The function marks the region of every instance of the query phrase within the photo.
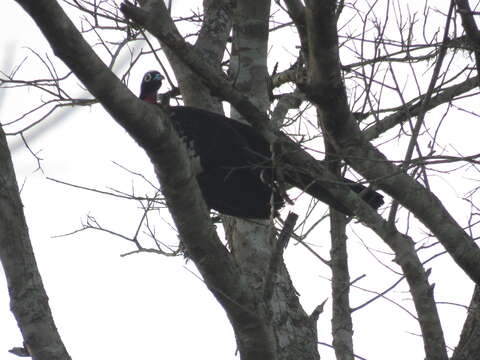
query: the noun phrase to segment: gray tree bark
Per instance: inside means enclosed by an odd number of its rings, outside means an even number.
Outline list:
[[[450,360],[469,360],[476,359],[480,353],[480,288],[476,285],[468,310],[468,314],[461,333],[459,342]]]
[[[69,360],[70,358],[57,330],[48,303],[48,298],[35,259],[23,211],[23,207],[8,146],[4,132],[0,126],[0,260],[5,272],[10,298],[11,309],[15,317],[24,339],[23,351],[36,360]]]

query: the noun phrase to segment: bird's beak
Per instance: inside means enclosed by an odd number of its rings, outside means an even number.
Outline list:
[[[156,81],[162,80],[165,79],[163,78],[165,77],[160,74],[156,74],[154,78],[152,79]]]

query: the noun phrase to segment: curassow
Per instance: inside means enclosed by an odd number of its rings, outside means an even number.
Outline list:
[[[271,153],[269,144],[260,133],[250,126],[218,114],[197,108],[185,106],[173,106],[168,109],[173,126],[186,146],[194,169],[199,186],[207,206],[223,214],[244,218],[254,218],[265,219],[270,217],[272,207],[271,198],[273,193],[273,208],[276,213],[285,203],[276,185],[264,181],[265,175],[272,166]],[[294,175],[290,169],[284,173],[285,182],[299,188],[321,201],[350,216],[351,212],[325,189],[322,184],[307,174],[296,172]],[[157,93],[161,86],[163,77],[158,71],[150,71],[145,74],[141,86],[140,99],[157,105]],[[372,208],[377,209],[383,204],[383,195],[347,179],[338,179],[354,191],[361,194],[363,198]]]

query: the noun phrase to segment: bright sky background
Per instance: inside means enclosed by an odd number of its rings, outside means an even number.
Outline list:
[[[156,184],[151,164],[143,152],[98,104],[91,108],[65,109],[62,117],[55,117],[30,133],[29,145],[42,159],[43,173],[36,170],[36,161],[16,137],[10,142],[32,242],[57,326],[71,356],[75,359],[205,359],[235,359],[235,342],[232,330],[222,309],[198,277],[194,265],[181,258],[168,258],[150,254],[119,256],[135,249],[130,243],[104,233],[89,231],[66,237],[53,237],[79,229],[87,215],[92,215],[104,226],[129,236],[134,234],[141,215],[135,203],[64,186],[47,180],[46,176],[84,186],[89,186],[104,190],[108,187],[141,195],[152,192],[150,188],[114,164],[118,163],[133,171],[140,172]],[[381,300],[352,315],[355,325],[355,353],[370,360],[385,359],[394,360],[423,359],[423,349],[416,321],[394,304]],[[28,48],[53,56],[43,37],[23,10],[13,1],[5,1],[0,16],[2,39],[3,56],[13,56],[0,69],[8,71],[28,55],[27,61],[18,78],[33,79],[41,65]],[[286,262],[305,309],[309,313],[330,294],[329,269],[306,251],[302,246],[291,244],[286,253]],[[439,282],[436,288],[437,301],[467,303],[473,287],[467,277],[453,266],[449,257],[444,256],[431,263],[435,269],[430,278]],[[385,274],[383,266],[373,261],[358,238],[353,233],[349,240],[352,279],[368,272],[369,286],[362,282],[357,284],[380,291],[393,284],[391,273]],[[10,308],[4,276],[0,275],[0,359],[18,359],[6,351],[23,343]],[[0,91],[0,122],[11,121],[36,100],[37,92],[20,90]],[[458,306],[439,305],[448,345],[455,346],[466,311]],[[328,228],[324,225],[318,227],[309,239],[317,249],[328,257]],[[330,299],[319,321],[319,342],[330,342]],[[157,67],[153,61],[137,67],[131,78],[130,88],[137,94],[143,72]],[[170,244],[177,244],[176,234],[169,228],[167,216],[165,222],[156,224],[161,240]],[[403,299],[402,305],[412,308],[404,283],[394,291],[396,299]],[[352,307],[356,306],[372,296],[359,290],[352,290]],[[386,246],[371,233],[363,231],[360,235],[384,251]],[[455,202],[456,186],[450,184],[443,187],[442,196]],[[320,346],[321,355],[324,360],[334,359],[333,350]],[[462,136],[453,126],[445,134],[451,137]],[[465,141],[465,151],[470,151]]]

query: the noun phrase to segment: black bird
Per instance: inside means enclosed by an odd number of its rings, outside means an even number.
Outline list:
[[[271,154],[269,144],[255,129],[238,121],[202,109],[185,106],[169,107],[170,118],[174,127],[185,144],[193,164],[199,186],[208,207],[224,214],[238,217],[266,219],[270,216],[272,207],[271,201],[273,192],[273,205],[275,213],[284,205],[284,201],[277,187],[262,180],[271,168]],[[288,171],[284,175],[288,183],[297,187],[347,215],[351,215],[350,211],[309,175]],[[144,76],[141,86],[140,99],[155,104],[157,103],[157,93],[162,83],[163,77],[158,71],[149,71]],[[342,179],[353,191],[361,194],[365,201],[376,210],[383,204],[383,196],[348,179]]]

